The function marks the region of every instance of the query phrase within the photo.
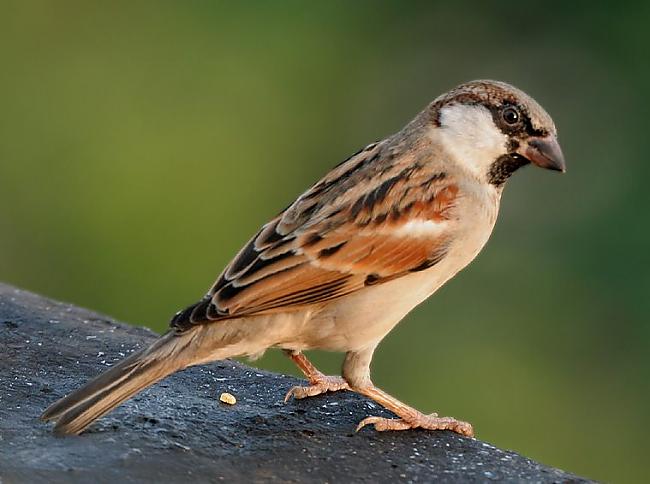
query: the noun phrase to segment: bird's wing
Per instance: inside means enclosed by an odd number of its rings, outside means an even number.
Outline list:
[[[178,313],[172,321],[171,326],[181,331],[195,324],[243,316],[291,310],[328,301],[360,290],[369,285],[382,283],[403,275],[431,267],[443,257],[448,249],[453,229],[453,210],[458,197],[458,185],[442,171],[413,160],[396,158],[393,164],[381,163],[381,170],[366,166],[377,156],[386,156],[380,144],[375,144],[354,155],[332,171],[277,217],[263,227],[244,247],[226,268],[206,296],[199,302]]]

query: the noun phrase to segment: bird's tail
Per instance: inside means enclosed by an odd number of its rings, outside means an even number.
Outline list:
[[[43,421],[56,420],[54,431],[60,434],[79,434],[90,424],[142,390],[169,375],[193,363],[184,355],[189,355],[192,351],[185,351],[192,341],[192,331],[181,334],[170,332],[161,337],[150,346],[130,356],[95,378],[79,389],[54,403],[45,410],[41,417]]]

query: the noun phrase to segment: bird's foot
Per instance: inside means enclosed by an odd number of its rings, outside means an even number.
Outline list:
[[[295,386],[290,389],[285,396],[284,400],[285,404],[292,397],[297,399],[301,399],[318,395],[328,392],[331,392],[350,389],[347,383],[342,377],[332,376],[328,376],[320,374],[322,375],[317,375],[310,379],[310,386]]]
[[[358,424],[356,431],[360,430],[367,425],[374,425],[375,430],[380,431],[399,430],[403,430],[419,428],[430,430],[449,430],[468,437],[473,437],[474,433],[472,425],[466,422],[457,420],[451,417],[439,417],[435,413],[428,415],[419,413],[419,415],[411,419],[406,420],[402,418],[367,417]]]

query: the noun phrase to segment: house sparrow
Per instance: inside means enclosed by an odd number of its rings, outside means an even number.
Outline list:
[[[309,397],[330,391],[351,390],[372,399],[395,414],[398,418],[367,417],[356,430],[371,423],[378,431],[417,428],[450,430],[472,437],[472,425],[453,418],[422,414],[371,384],[370,365],[374,350],[387,333],[409,312],[473,260],[489,238],[494,226],[505,181],[519,168],[529,163],[548,169],[565,171],[565,164],[552,119],[539,104],[523,92],[503,82],[481,80],[463,84],[437,98],[399,132],[364,148],[331,170],[286,209],[261,228],[228,265],[203,299],[173,316],[170,330],[147,348],[132,355],[76,391],[50,406],[42,415],[43,420],[56,420],[55,432],[74,435],[130,397],[172,373],[196,365],[237,356],[255,356],[272,347],[283,349],[309,379],[309,385],[291,388],[284,399]],[[342,377],[324,376],[301,353],[309,348],[345,352]]]

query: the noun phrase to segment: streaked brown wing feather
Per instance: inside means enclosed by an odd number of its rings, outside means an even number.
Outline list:
[[[335,169],[276,218],[264,226],[233,259],[203,300],[176,315],[172,322],[173,328],[184,329],[194,324],[247,315],[285,311],[328,301],[357,291],[370,284],[377,284],[433,265],[446,253],[449,240],[449,231],[411,235],[400,228],[415,220],[443,223],[449,219],[458,191],[454,181],[429,166],[399,162],[378,174],[371,170],[372,179],[364,179],[364,192],[357,183],[348,183],[350,178],[364,173],[359,166],[380,154],[381,144],[370,146]]]

